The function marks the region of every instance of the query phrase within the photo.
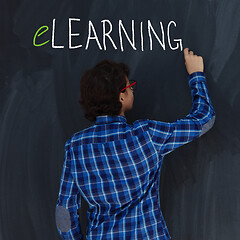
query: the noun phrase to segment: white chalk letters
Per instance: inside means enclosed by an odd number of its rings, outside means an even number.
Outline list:
[[[110,48],[118,49],[118,46],[123,52],[127,47],[123,45],[127,41],[131,48],[136,51],[138,49],[142,51],[147,50],[152,50],[160,47],[163,51],[168,47],[172,50],[176,50],[178,49],[183,50],[182,42],[182,38],[176,39],[171,39],[171,32],[176,33],[174,31],[177,26],[176,22],[172,20],[166,26],[160,21],[158,27],[154,27],[150,20],[147,20],[145,23],[141,21],[140,24],[136,24],[134,19],[131,22],[131,33],[128,32],[122,21],[123,20],[118,20],[117,30],[113,35],[113,26],[110,20],[104,18],[101,22],[102,27],[100,31],[94,27],[94,23],[90,20],[88,22],[88,32],[86,40],[84,46],[85,51],[95,42],[98,48],[105,51]],[[79,18],[68,18],[68,49],[75,49],[84,48],[80,41],[82,38],[81,34],[75,30],[73,31],[73,24],[75,29],[77,29],[77,26],[81,23]],[[55,17],[52,22],[52,35],[51,48],[62,48],[66,47],[58,43],[62,40],[56,38],[56,33],[60,28],[56,23]],[[39,34],[40,30],[39,28],[35,34],[33,44],[36,46],[42,46],[48,43],[48,41],[41,44],[36,44],[36,38],[38,37],[48,30],[48,26],[43,26],[40,28],[47,28],[45,31]],[[73,37],[74,41],[80,43],[77,45],[73,45]],[[153,37],[156,39],[153,45]],[[147,38],[150,41],[146,41]],[[38,38],[38,43],[40,40]]]

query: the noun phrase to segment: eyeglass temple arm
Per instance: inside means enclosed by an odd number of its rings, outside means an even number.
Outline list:
[[[125,89],[130,87],[135,84],[136,84],[136,80],[135,82],[131,84],[120,91],[126,90]]]

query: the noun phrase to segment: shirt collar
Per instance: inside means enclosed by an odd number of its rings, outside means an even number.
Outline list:
[[[105,116],[98,116],[96,117],[96,121],[93,123],[98,124],[102,124],[116,122],[121,122],[126,123],[126,117],[121,115],[112,116],[108,115],[103,115]]]

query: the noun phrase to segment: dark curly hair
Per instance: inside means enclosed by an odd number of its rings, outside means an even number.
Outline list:
[[[122,107],[122,104],[119,99],[120,90],[126,87],[126,76],[128,77],[130,73],[129,67],[125,64],[121,62],[119,63],[109,60],[104,60],[96,64],[92,69],[88,69],[83,75],[80,80],[80,96],[79,103],[83,108],[85,113],[85,117],[91,122],[96,121],[96,117],[100,115],[108,115],[112,116],[119,115]]]

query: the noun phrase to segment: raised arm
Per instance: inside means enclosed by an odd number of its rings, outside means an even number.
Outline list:
[[[203,71],[203,64],[202,57],[193,54],[192,52],[190,57],[187,49],[184,50],[185,56],[185,63],[189,74],[188,79],[189,85],[191,89],[192,103],[192,108],[189,114],[185,117],[177,120],[173,122],[165,122],[152,120],[148,120],[149,133],[156,148],[161,155],[165,155],[169,153],[175,149],[201,136],[207,132],[213,125],[215,121],[215,112],[212,105],[207,89],[205,73]],[[189,63],[192,61],[193,64]]]

